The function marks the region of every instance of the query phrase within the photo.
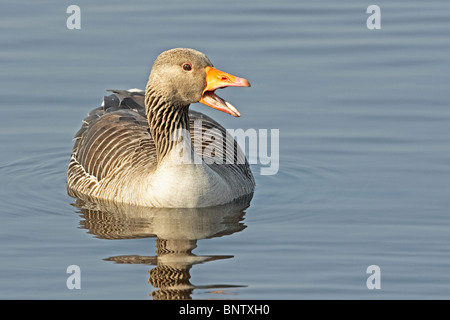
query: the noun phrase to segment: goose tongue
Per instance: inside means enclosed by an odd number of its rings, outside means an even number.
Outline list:
[[[216,89],[223,88],[231,86],[240,87],[250,87],[250,83],[246,79],[237,77],[219,70],[215,68],[211,67],[205,67],[206,75],[206,80],[207,84],[202,96],[200,102],[215,109],[222,111],[236,117],[240,116],[239,112],[233,105],[216,95],[215,92]]]
[[[213,92],[215,91],[207,91],[203,94],[202,98],[200,102],[209,106],[213,108],[224,112],[233,115],[231,116],[239,117],[240,115],[239,111],[230,103],[226,101],[222,98],[218,96]]]

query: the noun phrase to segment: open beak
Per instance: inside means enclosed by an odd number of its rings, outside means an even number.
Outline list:
[[[250,83],[246,79],[237,77],[219,70],[215,68],[207,66],[205,69],[206,73],[206,80],[207,84],[205,89],[203,91],[202,97],[199,102],[218,110],[222,111],[231,115],[235,117],[239,117],[240,115],[239,111],[232,105],[230,103],[219,97],[215,93],[215,89],[223,88],[231,86],[240,87],[250,87]]]

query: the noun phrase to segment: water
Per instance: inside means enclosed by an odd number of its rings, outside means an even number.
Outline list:
[[[106,5],[83,0],[76,3],[81,9],[81,30],[66,29],[68,1],[6,1],[2,2],[0,25],[1,104],[0,131],[0,239],[0,299],[156,299],[160,298],[225,299],[446,299],[450,298],[450,218],[450,92],[450,4],[446,1],[377,1],[381,9],[381,30],[366,29],[366,8],[373,3],[357,1],[249,1],[241,2],[169,1],[154,3],[146,1],[111,1]],[[226,208],[212,212],[173,211],[163,212],[135,212],[121,208],[84,207],[66,194],[65,174],[72,146],[72,139],[87,111],[99,105],[106,89],[144,88],[153,59],[163,50],[174,47],[192,47],[205,52],[219,69],[250,79],[250,89],[230,88],[220,93],[239,109],[243,117],[236,119],[201,105],[192,106],[219,120],[226,128],[280,129],[280,166],[277,175],[260,176],[261,163],[252,165],[257,183],[256,193],[248,208]],[[368,290],[366,268],[376,264],[381,270],[381,289]],[[81,290],[68,290],[66,283],[70,264],[81,268]]]

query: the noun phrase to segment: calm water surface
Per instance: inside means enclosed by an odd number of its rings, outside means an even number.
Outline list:
[[[350,1],[189,1],[110,1],[108,5],[81,0],[81,30],[66,29],[67,7],[73,3],[53,0],[35,1],[3,1],[0,12],[1,115],[0,120],[0,299],[166,299],[171,298],[228,299],[450,299],[450,113],[450,5],[448,1],[377,1],[381,9],[381,30],[366,29],[367,8],[372,2]],[[106,89],[144,88],[152,62],[161,51],[174,47],[192,47],[205,52],[219,69],[250,79],[251,89],[229,88],[220,92],[241,111],[239,120],[199,104],[191,106],[212,116],[228,128],[280,129],[279,172],[274,175],[260,175],[261,162],[252,166],[258,184],[252,202],[208,210],[152,210],[80,203],[66,194],[66,170],[72,146],[72,139],[86,113],[99,105]],[[67,290],[67,266],[78,265],[81,269],[81,290]],[[381,290],[368,290],[366,268],[375,264],[381,269]]]

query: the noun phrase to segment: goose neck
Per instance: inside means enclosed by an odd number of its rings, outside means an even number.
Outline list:
[[[145,99],[146,109],[150,132],[154,141],[157,153],[157,160],[159,164],[164,159],[177,147],[181,147],[183,152],[189,152],[191,155],[193,151],[189,130],[189,114],[188,116],[189,104],[181,105],[173,102],[153,90],[147,90]]]

